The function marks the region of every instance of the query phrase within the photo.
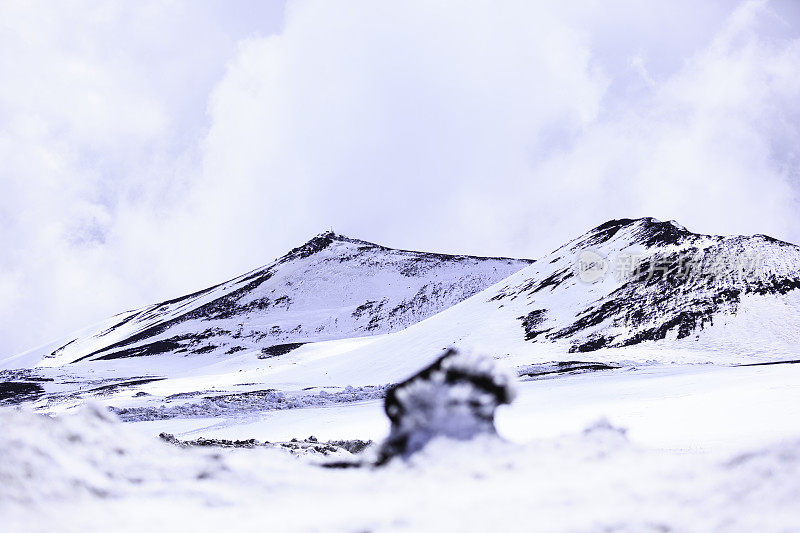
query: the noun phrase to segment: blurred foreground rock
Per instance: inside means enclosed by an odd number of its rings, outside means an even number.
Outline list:
[[[379,448],[376,464],[383,464],[395,457],[406,458],[423,448],[432,438],[445,437],[458,440],[469,440],[480,434],[496,435],[494,416],[497,406],[511,403],[514,395],[511,378],[497,368],[493,361],[484,357],[460,353],[453,349],[449,349],[433,363],[405,381],[390,388],[386,395],[385,410],[392,423],[390,434]]]

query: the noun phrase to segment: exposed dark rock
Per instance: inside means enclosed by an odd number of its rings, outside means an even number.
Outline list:
[[[215,345],[206,345],[191,351],[193,352],[191,353],[198,354],[203,354],[213,352],[218,347]]]
[[[577,353],[594,351],[609,345],[613,341],[613,337],[607,337],[600,335],[592,335],[585,342],[571,346],[568,353]]]
[[[733,366],[767,366],[787,364],[800,364],[800,360],[786,360],[782,361],[762,362],[758,363],[738,364]]]
[[[517,373],[520,378],[527,378],[531,379],[549,377],[562,374],[567,374],[618,369],[620,365],[598,362],[570,361],[558,361],[558,362],[535,364],[523,366],[517,369]]]
[[[167,379],[163,377],[146,377],[138,379],[121,381],[114,383],[93,388],[88,390],[89,393],[109,393],[114,392],[121,388],[136,386]]]
[[[541,291],[546,288],[552,290],[560,286],[565,281],[573,277],[575,272],[570,268],[565,268],[555,272],[540,282],[537,283],[533,280],[521,288],[519,292],[526,292],[533,294]]]
[[[622,228],[627,226],[634,222],[634,219],[622,218],[624,219],[616,219],[608,221],[598,226],[589,232],[586,237],[580,242],[580,246],[585,247],[595,246],[607,241],[619,232]]]
[[[526,336],[526,340],[530,340],[534,339],[539,335],[549,330],[539,328],[546,318],[546,310],[540,309],[532,311],[525,316],[517,317],[521,320]]]
[[[5,403],[14,404],[35,399],[43,393],[44,389],[39,385],[35,383],[7,381],[8,382],[0,382],[0,403]]]
[[[649,247],[654,246],[663,246],[673,244],[678,244],[685,237],[692,235],[689,231],[676,225],[671,222],[661,222],[655,219],[649,218],[644,219],[639,219],[643,222],[642,227],[637,237],[639,242]]]
[[[261,350],[261,355],[259,355],[259,359],[264,359],[277,356],[286,354],[304,345],[306,343],[286,343],[263,348]]]
[[[233,346],[226,351],[226,355],[230,355],[238,352],[246,350],[246,348],[241,346]]]
[[[283,450],[295,454],[314,453],[324,455],[328,455],[344,451],[354,455],[358,454],[371,445],[373,441],[365,441],[356,439],[350,440],[331,440],[324,442],[319,442],[314,436],[302,440],[294,438],[287,442],[276,442],[260,441],[254,438],[242,440],[219,439],[202,437],[190,440],[180,439],[169,433],[162,433],[158,436],[167,443],[186,448],[195,447],[228,448],[254,448],[263,447]],[[329,463],[322,466],[330,466]]]
[[[119,350],[96,358],[96,360],[109,360],[133,357],[158,355],[176,350],[182,348],[184,344],[170,340],[162,340],[126,349]]]

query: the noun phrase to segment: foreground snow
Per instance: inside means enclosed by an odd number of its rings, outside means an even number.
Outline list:
[[[0,427],[15,429],[0,433],[0,511],[4,531],[140,531],[317,530],[334,531],[501,530],[513,527],[547,531],[788,531],[800,521],[800,434],[781,443],[724,454],[673,452],[644,446],[628,438],[624,431],[602,422],[570,434],[516,445],[487,436],[464,442],[436,439],[408,461],[394,460],[383,468],[329,469],[318,466],[328,459],[318,456],[296,457],[276,449],[185,449],[170,445],[113,420],[101,409],[90,407],[75,415],[56,418],[8,409],[0,410]]]

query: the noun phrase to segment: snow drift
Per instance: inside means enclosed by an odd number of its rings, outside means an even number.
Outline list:
[[[468,441],[437,437],[407,461],[390,462],[384,469],[321,469],[313,456],[295,456],[272,449],[183,449],[140,435],[93,407],[77,415],[54,418],[5,408],[0,409],[0,506],[4,532],[185,530],[214,532],[230,529],[233,516],[237,530],[276,528],[286,531],[423,530],[477,530],[518,528],[553,531],[789,531],[800,521],[800,440],[792,440],[723,457],[648,449],[629,441],[624,431],[604,421],[579,433],[517,445],[479,435]]]

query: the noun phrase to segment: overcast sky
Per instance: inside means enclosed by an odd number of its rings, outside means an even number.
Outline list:
[[[10,2],[0,3],[0,356],[35,346],[115,313],[199,289],[260,266],[325,229],[396,247],[476,254],[536,257],[609,218],[648,216],[677,220],[695,232],[765,234],[800,243],[800,2],[670,1],[495,2],[405,1],[202,1]]]

